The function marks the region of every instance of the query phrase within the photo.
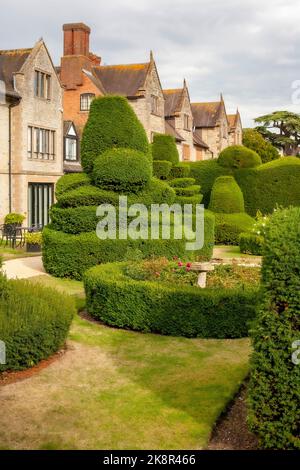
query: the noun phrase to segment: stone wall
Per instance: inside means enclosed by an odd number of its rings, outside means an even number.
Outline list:
[[[9,203],[8,192],[9,182],[8,178],[9,146],[9,110],[8,105],[1,104],[0,107],[0,224],[3,223],[3,217],[8,213]]]
[[[133,108],[137,116],[143,125],[145,130],[150,143],[152,140],[153,134],[158,133],[165,133],[164,106],[164,98],[163,93],[158,75],[154,61],[151,64],[151,69],[145,84],[145,95],[137,98],[129,100],[129,102]],[[158,111],[156,115],[151,112],[151,95],[157,96],[158,100]]]
[[[196,161],[196,150],[193,144],[193,116],[190,102],[187,90],[188,89],[184,88],[184,96],[181,111],[175,117],[175,128],[184,140],[179,146],[179,150],[180,160],[183,161],[184,159],[184,145],[189,147],[190,158],[188,159],[191,161]],[[189,129],[186,129],[184,123],[184,118],[185,114],[189,116]]]
[[[16,89],[22,97],[20,104],[12,109],[12,211],[24,214],[27,218],[28,203],[27,199],[28,183],[32,182],[47,183],[55,183],[63,173],[63,125],[62,102],[62,90],[46,49],[43,43],[39,43],[35,48],[24,65],[21,73],[16,74]],[[55,131],[55,160],[28,159],[28,126],[39,127]],[[36,69],[51,75],[51,100],[34,97],[34,76]],[[8,176],[1,192],[8,197]],[[1,215],[2,219],[8,211],[8,207],[3,207]]]

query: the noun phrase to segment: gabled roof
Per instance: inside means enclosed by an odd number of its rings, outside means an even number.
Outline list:
[[[19,97],[18,93],[14,89],[13,77],[15,73],[19,72],[22,68],[27,59],[31,53],[33,49],[18,49],[14,50],[0,50],[0,79],[4,82],[6,89],[6,94],[13,96]]]
[[[165,123],[165,131],[167,135],[170,135],[175,138],[175,140],[180,142],[184,141],[184,138],[180,135],[172,124],[166,120]]]
[[[106,93],[111,94],[117,94],[129,97],[133,97],[138,96],[140,91],[143,90],[150,67],[151,62],[146,63],[121,65],[99,66],[93,67],[93,73],[95,76],[101,83]]]
[[[215,127],[219,118],[220,113],[222,104],[222,101],[217,102],[191,103],[194,120],[194,124],[196,128],[209,127]]]
[[[240,120],[240,115],[238,109],[237,112],[234,114],[228,114],[227,116],[230,128],[232,129],[236,128],[237,125],[239,120]]]
[[[180,112],[182,104],[184,97],[184,88],[180,88],[182,89],[171,89],[163,90],[163,92],[165,100],[165,117],[168,117],[173,116],[177,113]]]
[[[83,68],[83,73],[87,76],[98,89],[104,96],[106,94],[105,90],[100,80],[97,76],[97,75],[92,72],[88,71],[84,69]]]
[[[63,122],[63,127],[64,137],[66,137],[69,133],[71,128],[73,127],[77,137],[77,130],[75,125],[73,121],[69,120]]]
[[[198,146],[202,148],[209,149],[209,147],[202,139],[200,135],[197,131],[197,130],[193,133],[193,137],[194,145],[197,146]]]

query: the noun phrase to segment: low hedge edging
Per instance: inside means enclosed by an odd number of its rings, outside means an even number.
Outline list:
[[[259,293],[257,289],[236,289],[232,290],[202,289],[196,287],[163,285],[159,282],[137,281],[125,276],[122,270],[127,263],[107,263],[109,264],[93,267],[84,274],[84,282],[87,299],[87,311],[95,318],[109,325],[118,327],[147,332],[154,332],[174,336],[213,338],[240,338],[248,335],[249,323],[256,317],[256,309],[259,299]]]
[[[255,220],[245,213],[235,213],[231,214],[215,213],[216,224],[215,225],[215,240],[217,244],[227,244],[238,245],[239,243],[240,234],[243,232],[250,232],[254,225]]]
[[[264,237],[261,236],[254,233],[241,233],[240,236],[239,241],[239,245],[241,253],[248,254],[256,255],[257,256],[261,256],[263,255],[264,245]]]
[[[49,225],[43,229],[43,261],[45,269],[48,273],[57,277],[68,277],[80,280],[86,270],[97,264],[124,260],[128,258],[128,251],[139,250],[143,258],[148,258],[152,256],[163,256],[169,259],[175,256],[183,258],[199,256],[203,259],[210,259],[213,253],[214,239],[214,215],[208,211],[205,211],[204,240],[204,247],[196,252],[186,251],[186,240],[169,239],[149,240],[140,239],[136,240],[100,240],[96,234],[96,225],[93,231],[76,234],[65,233],[55,229],[59,227],[70,232],[74,229],[83,229],[84,224],[91,228],[95,222],[93,209],[87,208],[77,208],[73,212],[70,207],[66,212],[66,216],[64,220],[64,211],[57,208],[54,212],[55,225]],[[72,223],[72,214],[75,215]]]
[[[35,365],[44,359],[48,358],[62,347],[66,339],[75,310],[75,305],[73,299],[55,290],[36,285],[33,290],[31,283],[23,281],[7,281],[2,277],[5,287],[0,293],[0,340],[5,342],[6,350],[6,365],[0,365],[0,372],[7,370],[21,370]]]

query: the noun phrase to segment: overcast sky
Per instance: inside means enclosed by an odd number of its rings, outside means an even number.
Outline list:
[[[292,105],[292,82],[300,79],[300,0],[114,0],[9,0],[0,0],[1,10],[0,49],[29,47],[41,37],[45,40],[55,63],[59,63],[62,47],[62,24],[68,22],[84,22],[91,27],[91,50],[101,56],[104,64],[143,62],[148,60],[152,48],[164,88],[181,87],[184,76],[187,80],[192,102],[217,100],[222,91],[228,112],[234,112],[238,105],[245,126],[253,125],[252,119],[258,115],[280,109],[288,109],[300,113],[300,105]]]

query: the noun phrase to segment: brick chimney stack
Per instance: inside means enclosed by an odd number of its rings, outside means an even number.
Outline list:
[[[89,49],[90,28],[83,23],[72,23],[63,25],[64,37],[64,56],[79,55],[89,57],[90,52]]]

